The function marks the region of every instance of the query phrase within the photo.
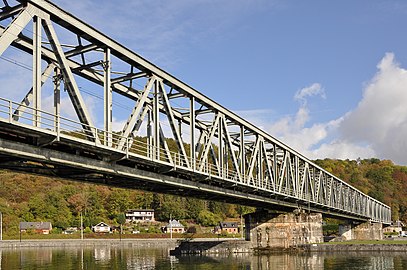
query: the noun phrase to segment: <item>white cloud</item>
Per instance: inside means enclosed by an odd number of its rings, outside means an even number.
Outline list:
[[[326,98],[325,91],[318,82],[311,85],[311,86],[303,88],[297,91],[294,97],[294,99],[300,101],[304,103],[306,103],[307,100],[305,99],[308,97],[315,96],[319,96],[325,99]]]
[[[259,124],[268,132],[296,150],[313,159],[327,157],[332,158],[349,159],[377,157],[383,159],[390,159],[399,164],[407,164],[407,70],[401,67],[396,61],[393,53],[387,53],[377,66],[378,70],[371,80],[366,83],[363,92],[363,97],[355,109],[336,119],[323,123],[315,123],[309,126],[311,118],[308,106],[308,98],[314,96],[325,98],[325,93],[320,84],[316,83],[297,91],[294,98],[301,103],[296,114],[283,117],[276,121],[268,121],[263,117],[248,114],[249,120]]]
[[[309,158],[314,159],[332,158],[335,159],[350,159],[355,160],[358,158],[363,158],[361,159],[375,157],[376,154],[370,145],[361,145],[350,143],[346,141],[339,141],[335,140],[327,143],[321,144],[318,148],[314,150],[309,152]]]
[[[403,68],[395,61],[395,57],[393,53],[387,53],[378,65],[378,71],[364,89],[363,96],[356,109],[350,112],[346,115],[340,129],[342,137],[352,142],[369,144],[377,154],[379,158],[383,158],[390,159],[399,164],[407,164],[407,140],[406,142],[407,130],[407,70]]]

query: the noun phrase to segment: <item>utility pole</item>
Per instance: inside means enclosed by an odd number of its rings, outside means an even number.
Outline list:
[[[81,240],[83,240],[83,219],[82,212],[80,212],[80,216],[81,226]]]

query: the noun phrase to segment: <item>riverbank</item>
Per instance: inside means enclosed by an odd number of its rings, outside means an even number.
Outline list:
[[[53,239],[34,239],[18,241],[20,240],[6,240],[0,241],[0,248],[18,248],[63,247],[83,247],[106,246],[114,246],[137,247],[145,248],[156,247],[166,247],[174,249],[182,242],[198,242],[219,243],[224,241],[216,238],[199,238],[186,241],[185,238],[162,239],[162,238],[137,239],[131,238],[125,238],[121,239]],[[232,243],[237,241],[240,239],[229,239],[226,241]]]
[[[177,243],[178,239],[114,239],[55,239],[53,240],[22,240],[21,242],[18,240],[6,240],[0,241],[0,248],[31,248],[54,247],[84,247],[107,246],[114,246],[137,247],[147,248],[154,247],[165,247],[174,248],[178,245]]]

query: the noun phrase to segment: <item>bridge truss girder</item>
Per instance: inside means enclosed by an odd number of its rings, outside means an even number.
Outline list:
[[[21,127],[34,132],[43,132],[54,137],[42,147],[66,151],[67,146],[71,149],[93,149],[92,157],[103,161],[110,160],[111,164],[129,164],[166,175],[177,172],[178,177],[188,179],[197,185],[215,183],[226,192],[239,191],[251,196],[258,196],[268,199],[276,197],[293,202],[299,207],[316,209],[325,212],[378,222],[389,223],[391,218],[390,207],[364,194],[318,166],[291,148],[143,58],[46,0],[19,0],[20,4],[10,7],[4,7],[0,13],[0,22],[7,23],[6,27],[0,26],[0,57],[10,46],[32,55],[32,86],[20,103],[1,98],[0,122],[7,126]],[[96,127],[78,84],[78,79],[90,82],[103,96],[103,127]],[[133,107],[120,131],[113,131],[113,92],[133,103]],[[47,78],[51,78],[54,85],[54,112],[48,112],[42,108],[42,87]],[[63,85],[77,116],[78,121],[61,117],[61,85]],[[60,43],[60,38],[65,32],[77,37],[74,43],[68,45]],[[31,36],[23,32],[28,25],[32,25]],[[9,136],[13,128],[6,128]],[[143,89],[136,89],[136,85],[141,85]],[[43,70],[44,61],[47,65]]]

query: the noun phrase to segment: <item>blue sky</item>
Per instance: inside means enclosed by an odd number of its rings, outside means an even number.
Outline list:
[[[407,165],[407,74],[407,37],[402,30],[407,23],[407,2],[399,0],[324,1],[276,0],[154,0],[129,1],[85,0],[80,1],[54,0],[55,3],[169,72],[227,108],[232,110],[311,158],[333,158],[350,159],[375,157],[392,160],[397,163]]]

